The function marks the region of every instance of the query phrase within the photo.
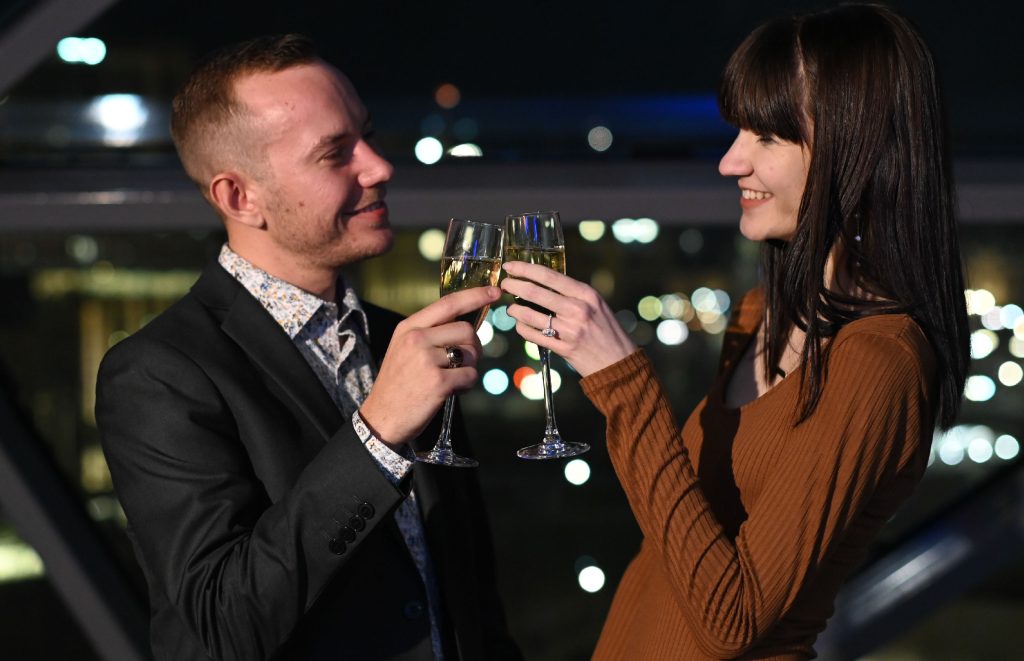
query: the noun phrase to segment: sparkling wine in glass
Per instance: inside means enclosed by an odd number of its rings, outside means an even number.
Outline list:
[[[469,288],[496,285],[500,274],[503,244],[503,231],[500,226],[467,220],[451,219],[448,226],[440,268],[440,296]],[[454,394],[446,398],[440,434],[435,445],[430,451],[416,453],[416,461],[454,467],[477,467],[478,461],[456,454],[451,445],[450,434],[451,422],[454,405]],[[478,328],[486,316],[489,305],[474,312],[459,317]]]
[[[561,273],[565,273],[565,246],[558,211],[526,213],[506,216],[505,261],[522,261],[546,266]],[[539,347],[545,411],[545,429],[542,443],[518,449],[517,455],[524,459],[546,459],[576,456],[586,452],[591,448],[585,443],[563,441],[557,427],[551,388],[550,367],[550,350]],[[519,304],[526,305],[545,314],[553,314],[549,310],[531,302],[516,298]]]

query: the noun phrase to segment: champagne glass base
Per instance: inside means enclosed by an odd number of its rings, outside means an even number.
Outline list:
[[[590,450],[590,446],[585,443],[570,442],[570,443],[561,442],[553,443],[547,442],[525,447],[517,451],[517,456],[523,459],[534,460],[538,460],[571,457],[583,454]]]
[[[426,452],[417,452],[415,457],[417,462],[454,467],[469,468],[478,467],[479,463],[475,460],[470,458],[460,456],[449,450],[435,450],[437,449]]]

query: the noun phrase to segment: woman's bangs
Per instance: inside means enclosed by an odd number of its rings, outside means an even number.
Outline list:
[[[719,91],[719,105],[722,116],[730,125],[762,135],[773,135],[788,141],[798,143],[806,143],[801,119],[803,93],[796,50],[796,25],[792,19],[770,23],[752,33],[734,53],[725,69]]]

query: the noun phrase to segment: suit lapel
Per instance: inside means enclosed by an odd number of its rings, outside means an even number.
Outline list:
[[[245,351],[252,361],[268,374],[293,401],[295,407],[308,417],[326,441],[334,435],[342,423],[342,415],[328,393],[285,332],[255,298],[218,264],[213,263],[203,274],[193,290],[199,299],[209,306],[222,308],[225,312],[221,328]]]

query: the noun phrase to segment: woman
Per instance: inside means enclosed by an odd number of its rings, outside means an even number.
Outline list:
[[[582,388],[607,419],[608,451],[645,538],[641,549],[620,583],[594,659],[813,658],[813,641],[825,625],[841,583],[860,562],[877,531],[913,489],[925,469],[934,425],[949,426],[957,415],[968,361],[967,328],[951,178],[934,69],[928,49],[907,21],[886,7],[852,6],[767,23],[752,33],[729,59],[718,96],[724,117],[740,131],[719,165],[722,175],[736,177],[741,193],[741,233],[763,243],[763,284],[739,300],[725,338],[718,377],[683,427],[678,426],[646,354],[636,348],[594,289],[540,266],[508,263],[505,290],[555,311],[553,319],[524,306],[509,306],[522,337],[562,354],[583,376]]]

